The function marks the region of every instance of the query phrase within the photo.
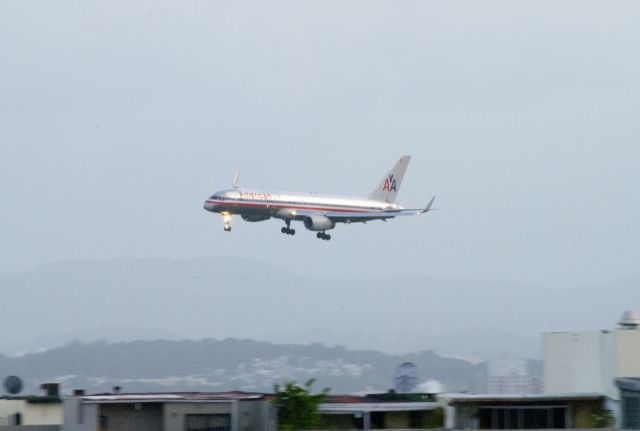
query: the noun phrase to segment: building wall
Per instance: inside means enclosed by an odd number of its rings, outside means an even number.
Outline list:
[[[227,402],[185,403],[175,402],[164,404],[164,431],[184,431],[185,427],[186,415],[191,414],[228,414],[232,416],[232,431],[239,431],[234,425],[233,418],[235,415],[236,402],[231,401]]]
[[[80,397],[69,397],[64,400],[64,422],[62,426],[62,431],[96,431],[98,428],[98,405],[84,403]]]
[[[186,426],[186,415],[203,415],[222,414],[231,416],[231,431],[276,431],[276,414],[270,402],[262,400],[248,401],[196,402],[142,403],[84,403],[81,398],[72,397],[65,400],[64,407],[64,422],[61,431],[184,431]]]
[[[98,408],[98,422],[100,431],[158,431],[163,429],[163,422],[162,405],[154,403],[146,403],[128,404],[100,404]]]
[[[277,413],[270,402],[262,400],[256,400],[254,401],[240,401],[238,404],[238,431],[275,431],[277,423]]]
[[[640,377],[640,330],[615,330],[616,342],[616,378],[623,377]]]
[[[615,356],[614,351],[615,339],[611,332],[598,331],[594,332],[566,333],[547,333],[543,335],[543,347],[544,369],[543,373],[544,385],[544,393],[581,393],[590,392],[603,393],[617,400],[617,391],[614,385],[615,367]]]
[[[0,402],[0,425],[14,425],[13,416],[18,412],[21,416],[21,425],[58,425],[62,424],[63,418],[63,409],[62,402],[48,403],[31,403],[21,399],[11,400],[3,398]]]
[[[602,393],[615,400],[619,400],[619,392],[615,386],[615,378],[624,377],[640,377],[640,330],[617,329],[612,331],[600,331],[569,333],[547,333],[543,335],[544,379],[544,389],[545,393],[590,392]]]

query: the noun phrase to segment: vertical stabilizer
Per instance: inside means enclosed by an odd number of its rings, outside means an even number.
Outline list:
[[[368,197],[368,199],[381,201],[389,203],[394,203],[402,181],[411,157],[410,155],[403,155],[400,159],[381,181],[377,187]]]

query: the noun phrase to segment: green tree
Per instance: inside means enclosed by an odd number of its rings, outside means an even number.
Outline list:
[[[433,429],[444,428],[444,408],[440,407],[436,407],[436,408],[428,412],[427,417],[424,422],[423,427],[429,429]]]
[[[320,424],[320,416],[318,412],[318,406],[325,400],[329,390],[328,388],[323,389],[321,393],[315,395],[311,393],[311,387],[314,383],[316,379],[311,379],[302,386],[293,381],[286,382],[283,387],[278,384],[274,384],[275,404],[278,409],[278,426],[280,431],[307,430],[317,428]]]
[[[606,428],[612,426],[615,422],[611,411],[599,407],[592,409],[590,417],[591,417],[592,426],[595,428]]]

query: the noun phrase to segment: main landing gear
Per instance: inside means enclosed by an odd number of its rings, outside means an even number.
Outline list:
[[[318,231],[317,236],[318,239],[327,240],[327,241],[331,239],[331,235],[324,232],[319,232]]]
[[[295,229],[291,229],[290,226],[290,221],[286,221],[286,227],[282,227],[280,231],[284,234],[291,235],[295,235],[296,232]]]

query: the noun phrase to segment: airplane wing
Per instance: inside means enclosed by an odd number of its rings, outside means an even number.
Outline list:
[[[425,208],[415,209],[405,209],[371,212],[323,211],[296,211],[294,216],[299,217],[318,215],[325,216],[335,221],[344,221],[348,220],[354,222],[365,221],[379,219],[385,220],[399,216],[419,215],[435,209],[432,206],[436,196],[434,196],[430,201]]]

